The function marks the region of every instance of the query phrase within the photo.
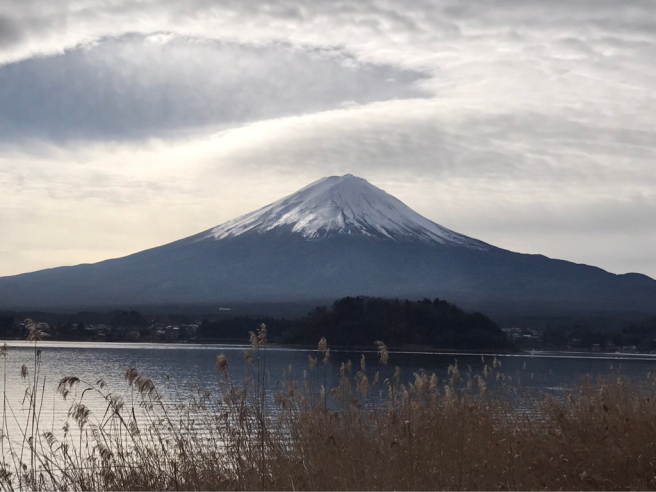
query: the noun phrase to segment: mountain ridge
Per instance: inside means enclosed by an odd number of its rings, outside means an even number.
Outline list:
[[[634,311],[652,314],[656,311],[656,281],[642,274],[613,274],[596,267],[504,250],[445,228],[424,218],[390,195],[361,179],[347,175],[322,179],[265,207],[189,237],[130,255],[97,263],[52,269],[0,278],[0,309],[43,309],[176,304],[203,304],[233,302],[292,302],[313,299],[335,299],[346,296],[364,296],[446,299],[469,309],[481,304],[511,310],[521,305],[548,311],[565,306],[574,311]]]
[[[432,241],[485,249],[488,245],[448,229],[420,215],[399,200],[361,178],[347,174],[343,176],[329,176],[316,181],[296,192],[255,211],[233,219],[211,229],[206,237],[219,240],[240,235],[250,231],[266,232],[279,227],[291,226],[291,231],[309,239],[317,239],[330,234],[359,234],[383,239]]]

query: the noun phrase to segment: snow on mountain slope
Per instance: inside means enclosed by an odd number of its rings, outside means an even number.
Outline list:
[[[445,228],[421,216],[397,199],[362,179],[349,174],[342,176],[334,176],[323,178],[288,196],[258,210],[229,221],[210,230],[206,237],[219,240],[253,231],[263,233],[284,226],[308,239],[317,239],[334,234],[362,235],[399,241],[406,240],[456,245],[479,249],[488,249],[488,245]]]

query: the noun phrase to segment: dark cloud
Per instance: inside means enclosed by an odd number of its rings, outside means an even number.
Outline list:
[[[0,14],[0,49],[8,47],[17,43],[21,40],[22,36],[21,30],[17,22],[10,17]]]
[[[418,72],[400,70],[391,66],[362,63],[342,50],[294,47],[283,44],[253,46],[194,39],[172,38],[168,35],[142,36],[131,35],[116,39],[104,39],[93,47],[70,50],[61,55],[30,59],[0,67],[0,139],[36,137],[58,140],[75,139],[131,139],[187,132],[204,126],[223,128],[253,121],[338,108],[351,104],[366,104],[374,101],[427,96],[416,84],[424,75]]]

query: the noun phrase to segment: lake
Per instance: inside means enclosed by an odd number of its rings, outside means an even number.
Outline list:
[[[215,368],[216,355],[223,354],[227,357],[229,374],[233,383],[241,383],[246,367],[242,354],[249,346],[221,345],[150,344],[38,342],[41,355],[39,392],[43,395],[40,411],[41,430],[57,431],[66,419],[70,403],[55,392],[58,383],[64,376],[75,376],[89,383],[104,381],[108,390],[120,393],[127,402],[131,394],[125,381],[126,369],[135,367],[141,375],[150,377],[165,401],[186,401],[200,390],[206,389],[215,394],[225,377]],[[273,402],[273,390],[283,374],[291,368],[291,377],[300,380],[308,366],[308,356],[318,357],[317,369],[307,372],[315,387],[319,389],[326,376],[329,388],[336,386],[341,363],[351,359],[355,371],[359,370],[360,358],[364,352],[370,379],[380,370],[382,380],[391,378],[396,366],[400,368],[402,381],[411,381],[414,373],[422,369],[436,374],[441,381],[447,378],[448,366],[457,362],[462,375],[482,373],[484,365],[492,365],[494,354],[390,352],[388,367],[379,366],[376,351],[332,351],[329,365],[324,368],[316,350],[268,346],[254,355],[270,374],[268,401]],[[582,353],[544,353],[497,354],[501,372],[515,384],[529,390],[556,393],[574,384],[585,374],[599,375],[620,374],[635,381],[643,378],[656,369],[656,357],[648,355]],[[9,435],[20,435],[19,427],[24,429],[28,419],[27,406],[22,402],[34,370],[34,343],[9,341],[6,362],[6,383],[2,382],[6,397]],[[102,412],[103,404],[87,396],[88,405]],[[28,366],[28,379],[21,376],[22,365]],[[0,358],[0,372],[5,362]]]

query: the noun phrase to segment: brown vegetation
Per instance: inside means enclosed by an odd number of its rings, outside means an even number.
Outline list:
[[[331,352],[323,339],[316,358],[312,356],[302,378],[294,380],[287,369],[277,384],[272,383],[266,365],[266,330],[264,326],[251,336],[252,350],[244,355],[250,369],[243,385],[231,382],[229,359],[219,354],[215,362],[223,386],[220,396],[201,391],[193,401],[174,405],[163,401],[152,381],[130,368],[125,377],[133,399],[107,392],[102,380],[91,385],[71,376],[61,381],[58,391],[70,401],[70,425],[60,437],[39,428],[39,358],[36,351],[32,390],[26,401],[31,409],[21,443],[2,435],[6,463],[0,473],[0,486],[5,489],[146,490],[208,489],[213,490],[421,490],[654,489],[656,485],[656,404],[651,396],[655,381],[650,376],[641,385],[616,378],[585,380],[563,398],[522,394],[504,377],[496,359],[479,375],[461,374],[457,364],[449,368],[449,380],[417,372],[412,383],[402,383],[399,373],[387,381],[368,369],[364,355],[358,368],[349,363],[342,364],[338,387],[324,389]],[[91,393],[105,401],[105,415],[95,415],[84,403]],[[380,360],[393,359],[383,343],[377,342]]]

